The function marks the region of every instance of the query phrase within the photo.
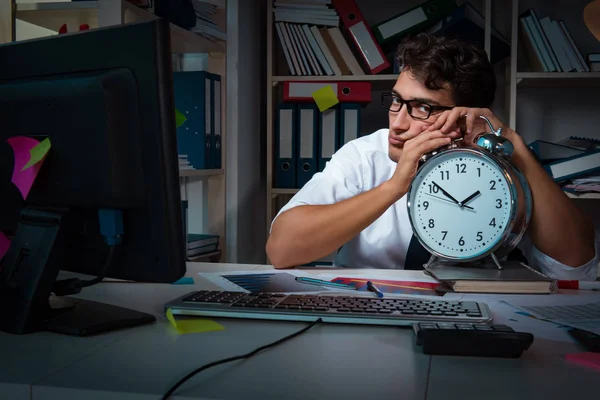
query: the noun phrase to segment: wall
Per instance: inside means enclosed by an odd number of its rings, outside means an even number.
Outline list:
[[[230,0],[228,4],[227,23],[228,28],[227,69],[228,82],[227,99],[229,105],[227,111],[228,129],[226,139],[227,180],[226,178],[227,262],[242,263],[262,263],[266,262],[264,247],[266,241],[265,210],[266,185],[265,178],[265,109],[265,72],[264,67],[266,34],[265,30],[266,10],[264,2],[241,0]]]

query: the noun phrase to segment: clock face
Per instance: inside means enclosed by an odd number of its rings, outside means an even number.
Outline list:
[[[488,157],[475,152],[460,149],[443,152],[426,162],[418,172],[412,183],[409,193],[409,215],[415,232],[426,247],[435,254],[457,260],[478,258],[491,249],[503,238],[507,228],[510,224],[514,206],[511,188],[505,175],[497,164]]]

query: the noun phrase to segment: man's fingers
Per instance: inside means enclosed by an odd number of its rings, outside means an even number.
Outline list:
[[[464,113],[466,113],[464,109],[460,108],[455,108],[449,113],[444,124],[440,130],[443,132],[448,132],[449,130],[454,128],[457,121],[463,114]]]
[[[466,117],[466,129],[469,134],[473,131],[473,128],[475,121],[476,118],[478,118],[480,117],[473,112],[470,113],[468,113]]]
[[[420,144],[416,149],[419,159],[423,155],[428,153],[450,143],[451,139],[447,137],[433,139],[424,143]]]

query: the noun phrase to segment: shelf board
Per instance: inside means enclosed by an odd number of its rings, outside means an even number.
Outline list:
[[[271,190],[271,194],[275,195],[282,194],[291,195],[295,194],[300,190],[298,189],[284,189],[272,188]]]
[[[16,3],[16,18],[41,27],[57,32],[62,24],[66,24],[72,29],[82,24],[88,24],[91,29],[98,27],[98,1],[79,1],[75,2]],[[184,29],[171,23],[171,44],[173,53],[192,53],[225,52],[225,42],[220,41],[214,42],[195,33]],[[147,21],[157,18],[154,14],[123,0],[124,18],[124,23]]]
[[[564,192],[566,193],[568,197],[575,199],[584,199],[589,200],[596,199],[600,200],[600,193],[582,193],[578,194],[569,192]]]
[[[591,87],[600,86],[600,72],[544,72],[518,72],[516,76],[519,87]]]
[[[272,76],[272,82],[297,81],[333,81],[331,82],[340,81],[397,81],[398,75],[396,74],[383,74],[379,75],[344,75],[338,76],[334,75],[330,76]]]
[[[179,172],[179,176],[182,177],[206,177],[223,175],[225,170],[221,169],[200,169],[198,170],[180,170]]]

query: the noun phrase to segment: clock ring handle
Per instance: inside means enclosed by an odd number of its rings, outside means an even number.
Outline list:
[[[502,127],[499,127],[496,131],[494,128],[492,124],[488,118],[482,115],[479,116],[479,117],[485,120],[487,123],[492,133],[496,135],[497,136],[502,136]]]

